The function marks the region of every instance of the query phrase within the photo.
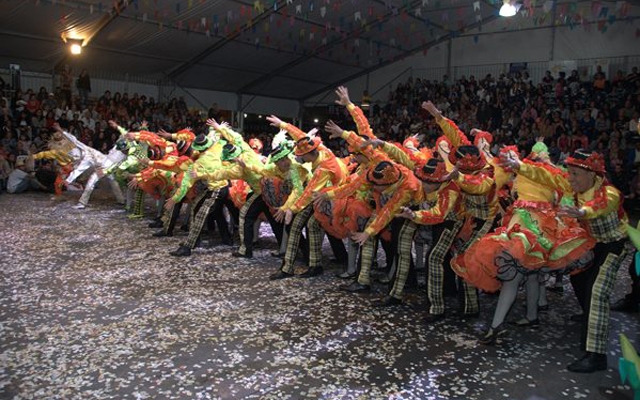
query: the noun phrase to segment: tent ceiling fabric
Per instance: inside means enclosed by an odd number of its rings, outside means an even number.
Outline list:
[[[451,1],[429,0],[231,0],[118,0],[9,0],[0,3],[0,65],[21,64],[23,71],[49,72],[68,56],[60,34],[81,38],[95,34],[78,61],[71,61],[100,77],[103,73],[113,76],[137,75],[154,79],[170,79],[179,86],[296,99],[301,99],[353,76],[370,71],[417,52],[452,35],[494,19],[503,0],[459,0]]]

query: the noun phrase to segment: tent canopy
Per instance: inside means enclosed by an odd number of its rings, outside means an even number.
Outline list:
[[[72,63],[75,72],[85,67],[92,76],[121,78],[127,75],[157,80],[170,80],[179,86],[290,99],[302,100],[354,77],[360,76],[496,19],[502,0],[370,0],[230,0],[118,0],[11,0],[0,3],[0,65],[20,64],[24,71],[51,72],[64,63]],[[78,59],[71,59],[62,37],[83,39],[86,45]],[[541,1],[532,12],[544,13]]]

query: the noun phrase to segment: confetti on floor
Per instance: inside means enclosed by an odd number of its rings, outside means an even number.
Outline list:
[[[131,220],[113,204],[108,193],[99,190],[86,210],[72,210],[76,193],[64,193],[65,201],[53,201],[45,194],[0,195],[0,214],[3,228],[0,234],[0,398],[37,399],[396,399],[632,399],[630,387],[620,385],[616,362],[620,356],[617,335],[624,331],[639,349],[640,315],[612,312],[608,371],[586,375],[569,373],[564,367],[580,355],[578,348],[578,324],[568,319],[579,310],[567,280],[563,294],[549,293],[550,311],[541,314],[541,327],[535,330],[514,328],[496,347],[478,346],[477,339],[492,314],[497,296],[481,295],[481,315],[476,320],[457,317],[456,298],[447,298],[447,319],[431,325],[424,323],[426,297],[423,285],[410,289],[404,306],[385,309],[372,308],[370,301],[383,295],[387,287],[378,283],[371,294],[354,295],[336,290],[344,282],[333,275],[342,269],[338,266],[328,267],[322,277],[271,282],[267,277],[278,268],[280,261],[269,254],[277,247],[265,224],[253,260],[231,258],[232,247],[207,242],[186,259],[168,256],[186,236],[185,232],[169,238],[153,238],[147,220]],[[613,301],[625,295],[630,283],[626,270],[620,270]],[[518,319],[524,313],[522,292],[508,319]],[[328,245],[324,255],[329,266],[330,251]]]

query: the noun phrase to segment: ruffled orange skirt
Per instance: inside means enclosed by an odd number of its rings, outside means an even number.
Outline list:
[[[323,203],[319,206],[314,206],[314,215],[324,230],[329,234],[337,238],[342,239],[346,238],[350,233],[361,232],[364,228],[373,211],[365,201],[352,197],[332,200]]]
[[[229,194],[230,198],[234,204],[240,210],[246,202],[247,197],[251,190],[250,186],[243,180],[232,180],[229,189]]]
[[[265,202],[270,209],[272,213],[275,213],[276,209],[280,207],[285,203],[292,191],[292,187],[290,183],[277,178],[265,178],[261,180],[262,196]]]
[[[481,238],[469,247],[464,253],[459,255],[452,260],[452,268],[454,272],[471,284],[488,292],[494,292],[500,288],[502,282],[497,278],[498,270],[496,259],[506,252],[517,262],[518,267],[524,270],[560,270],[570,266],[594,247],[595,241],[578,225],[556,218],[556,213],[550,207],[546,209],[538,208],[534,209],[512,208],[503,218],[508,224]]]

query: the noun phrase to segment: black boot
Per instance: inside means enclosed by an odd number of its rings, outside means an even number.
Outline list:
[[[161,228],[163,227],[163,223],[161,219],[156,219],[147,225],[149,226],[147,227],[152,228]]]
[[[511,322],[511,325],[519,327],[530,327],[535,328],[539,327],[540,323],[539,324],[539,319],[534,319],[536,320],[531,321],[525,317],[519,320]]]
[[[388,295],[380,299],[375,300],[372,302],[372,306],[381,308],[384,307],[388,307],[400,305],[403,304],[401,300],[391,296]]]
[[[339,289],[345,291],[354,293],[361,292],[366,292],[370,291],[370,286],[368,285],[363,285],[355,281],[348,285],[343,285],[339,286]]]
[[[627,297],[621,299],[612,305],[610,309],[613,311],[633,313],[636,313],[640,311],[640,304],[636,301],[633,300]]]
[[[507,334],[507,331],[503,324],[501,324],[495,328],[492,327],[477,341],[481,344],[487,345],[491,345],[495,344],[498,338]]]
[[[299,278],[308,278],[318,276],[323,274],[323,268],[321,267],[312,267],[314,268],[309,268],[304,272],[298,275]]]
[[[598,371],[602,371],[607,369],[607,358],[605,354],[601,354],[597,353],[587,352],[584,357],[568,365],[567,368],[569,371],[577,373],[590,373]]]
[[[248,254],[241,254],[240,252],[236,251],[231,254],[233,256],[231,257],[242,258],[253,258],[253,256],[252,255],[247,253]]]
[[[189,247],[182,245],[180,245],[178,249],[169,253],[170,255],[178,257],[190,256],[191,254],[191,250]]]
[[[153,237],[169,237],[173,236],[172,233],[170,233],[166,232],[164,229],[162,230],[157,231],[152,234]]]
[[[293,274],[287,273],[279,269],[277,272],[269,276],[269,279],[272,280],[278,280],[288,278],[296,276]]]
[[[444,313],[440,314],[436,314],[428,313],[426,317],[425,318],[425,322],[428,323],[434,323],[441,320],[445,318],[445,314]]]
[[[356,273],[351,273],[347,271],[335,275],[339,278],[342,279],[352,279],[356,277]]]

